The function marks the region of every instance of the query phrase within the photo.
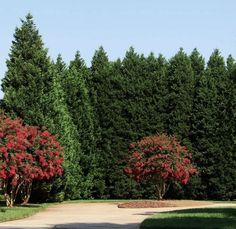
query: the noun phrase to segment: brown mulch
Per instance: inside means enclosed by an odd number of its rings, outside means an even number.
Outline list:
[[[118,208],[155,208],[174,207],[181,207],[198,206],[210,205],[213,203],[209,201],[203,201],[185,200],[160,200],[141,200],[139,201],[134,201],[122,203],[118,204]]]
[[[135,201],[129,202],[118,204],[118,208],[156,208],[171,207],[175,207],[175,205],[168,203],[167,203],[163,201],[147,200],[143,201]]]

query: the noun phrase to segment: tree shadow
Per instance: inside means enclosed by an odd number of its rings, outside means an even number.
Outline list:
[[[22,205],[22,204],[16,202],[14,205],[14,207],[25,207],[32,208],[30,207],[34,208],[38,207],[36,208],[43,206],[39,204],[30,203]],[[6,201],[4,200],[0,200],[0,207],[6,207]]]
[[[25,204],[23,205],[19,204],[14,205],[17,207],[28,208],[38,208],[42,207],[42,205],[36,204]]]
[[[137,229],[139,228],[139,224],[137,223],[121,224],[107,223],[103,222],[105,223],[77,223],[63,224],[59,224],[54,227],[54,228],[63,229]]]
[[[160,212],[154,211],[146,211],[148,212],[140,213],[135,213],[132,215],[145,215],[150,216],[158,213]]]

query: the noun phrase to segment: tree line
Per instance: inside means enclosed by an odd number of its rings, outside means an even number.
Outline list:
[[[198,176],[192,178],[188,185],[182,187],[177,184],[173,183],[165,198],[224,199],[236,199],[236,63],[231,55],[225,60],[221,55],[219,50],[214,50],[208,61],[195,49],[190,55],[186,54],[182,48],[171,58],[167,59],[162,55],[156,56],[152,53],[147,56],[138,53],[131,47],[126,53],[124,58],[111,61],[102,47],[95,51],[90,67],[86,66],[85,62],[77,51],[73,60],[67,65],[59,54],[55,62],[50,58],[39,33],[33,21],[32,15],[28,14],[22,22],[20,27],[16,28],[9,56],[6,62],[7,70],[2,81],[2,88],[4,95],[1,106],[11,118],[19,117],[24,120],[25,124],[46,127],[51,133],[56,134],[64,150],[65,159],[63,176],[55,178],[49,182],[42,182],[34,184],[32,192],[32,200],[38,201],[89,198],[153,198],[155,190],[154,185],[142,183],[137,183],[125,175],[123,170],[127,162],[129,152],[128,145],[144,137],[160,133],[175,135],[182,144],[186,145],[193,156],[193,161],[199,172]]]

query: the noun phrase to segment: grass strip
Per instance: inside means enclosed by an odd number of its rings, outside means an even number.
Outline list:
[[[173,211],[169,212],[161,213],[156,214],[151,217],[144,220],[140,226],[140,229],[236,229],[236,208],[226,208],[205,208],[193,209]]]
[[[8,208],[4,206],[0,206],[0,222],[2,222],[14,220],[25,218],[35,214],[36,213],[44,209],[49,205],[47,204],[28,204],[30,205],[26,205],[20,206],[22,205],[17,205],[11,208]]]

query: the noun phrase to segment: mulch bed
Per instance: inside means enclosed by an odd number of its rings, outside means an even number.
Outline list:
[[[168,203],[167,203],[163,201],[147,200],[143,201],[135,201],[129,202],[118,204],[118,208],[156,208],[171,207],[175,207],[175,205]]]

